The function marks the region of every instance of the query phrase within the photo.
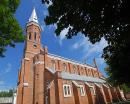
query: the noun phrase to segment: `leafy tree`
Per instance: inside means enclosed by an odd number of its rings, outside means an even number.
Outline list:
[[[0,93],[0,97],[12,97],[13,95],[13,90],[11,89],[8,91],[1,91]]]
[[[15,43],[20,42],[22,42],[24,40],[24,36],[22,35],[22,31],[17,21],[14,16],[14,14],[16,10],[17,6],[18,8],[19,2],[21,0],[0,0],[0,56],[4,56],[4,52],[6,51],[6,47],[8,46],[15,47]]]
[[[124,84],[119,87],[125,92],[123,93],[127,93],[130,92],[130,88],[126,85]]]
[[[89,37],[89,39],[93,44],[101,40],[103,36],[108,43],[108,46],[104,48],[103,56],[107,63],[110,67],[110,72],[112,73],[111,77],[117,82],[120,84],[125,83],[129,85],[130,86],[129,68],[130,62],[130,50],[129,52],[130,46],[130,17],[128,12],[129,8],[129,0],[42,0],[43,3],[47,3],[48,5],[48,10],[49,14],[45,19],[46,24],[48,25],[53,24],[57,24],[57,28],[56,28],[55,32],[58,36],[63,29],[68,28],[68,32],[66,35],[67,38],[71,38],[76,35],[80,32],[87,37]]]
[[[130,87],[129,87],[125,84],[121,84],[116,80],[114,79],[112,74],[113,74],[110,69],[108,65],[107,67],[106,65],[105,70],[107,73],[108,77],[106,78],[107,82],[111,84],[111,85],[116,87],[120,87],[120,90],[121,88],[124,92],[125,93],[130,92]]]

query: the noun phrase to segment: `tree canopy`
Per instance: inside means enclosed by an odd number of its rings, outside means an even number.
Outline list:
[[[110,68],[109,67],[109,72],[113,73],[112,74],[111,76],[118,84],[122,84],[125,83],[129,85],[130,85],[129,69],[130,61],[130,50],[129,52],[130,46],[130,34],[129,36],[130,30],[130,17],[128,12],[129,8],[129,0],[42,0],[43,3],[47,3],[48,5],[48,10],[49,14],[45,19],[45,23],[48,25],[53,24],[57,24],[57,29],[56,27],[55,33],[59,36],[61,31],[66,28],[69,28],[67,33],[66,36],[67,38],[71,38],[76,35],[80,32],[87,37],[89,37],[89,39],[93,44],[101,40],[103,36],[108,43],[108,46],[104,48],[102,57],[103,56]]]
[[[8,91],[0,91],[0,97],[12,97],[13,95],[13,90],[11,89]]]
[[[0,0],[0,56],[4,56],[4,52],[6,51],[6,47],[8,46],[15,47],[15,43],[20,42],[22,42],[24,40],[24,36],[22,35],[22,31],[17,21],[14,16],[14,14],[16,10],[17,6],[18,7],[20,0]]]

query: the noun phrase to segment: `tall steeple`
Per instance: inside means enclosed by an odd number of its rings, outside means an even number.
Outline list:
[[[31,15],[29,19],[29,22],[34,22],[38,23],[37,15],[34,7]]]
[[[38,21],[37,15],[34,7],[33,10],[29,19],[29,20],[26,25],[26,35],[27,33],[26,38],[25,52],[25,56],[28,57],[29,56],[30,58],[30,55],[28,55],[29,52],[32,53],[35,53],[36,54],[40,52],[40,48],[41,46],[40,42],[41,34],[40,35],[41,31],[41,28]],[[32,58],[33,56],[33,54],[31,56]]]
[[[41,28],[39,24],[36,12],[35,8],[33,8],[33,10],[29,19],[27,23],[27,26],[31,25],[32,23],[38,26],[39,26],[39,27],[41,31]]]

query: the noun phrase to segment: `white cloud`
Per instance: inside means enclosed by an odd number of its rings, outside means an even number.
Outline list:
[[[44,29],[45,25],[43,23],[41,26],[42,31],[44,31]]]
[[[103,37],[101,40],[101,41],[93,45],[94,44],[89,43],[90,47],[88,48],[89,47],[85,46],[85,51],[87,51],[86,57],[94,53],[100,53],[100,55],[103,51],[104,47],[108,46],[107,45],[107,43]]]
[[[4,81],[0,80],[0,85],[4,85]]]
[[[6,68],[1,71],[3,72],[0,72],[0,76],[2,76],[6,74],[11,71],[12,67],[12,65],[13,64],[9,63],[4,67]]]
[[[10,72],[12,68],[12,64],[8,63],[7,66],[6,70],[5,68],[5,73],[6,73]]]
[[[103,37],[100,42],[98,42],[95,44],[90,43],[90,40],[89,42],[88,38],[85,37],[83,38],[79,41],[73,44],[72,47],[73,49],[77,49],[82,48],[82,50],[85,54],[86,52],[85,56],[88,56],[93,53],[102,53],[103,48],[107,46],[107,43]]]
[[[59,44],[62,45],[62,41],[64,40],[66,36],[65,36],[67,33],[69,28],[65,28],[65,29],[61,31],[59,38]]]
[[[90,44],[88,40],[88,38],[82,38],[82,39],[72,45],[72,48],[75,49],[82,48],[86,48],[84,49],[88,48],[89,44],[88,46],[88,42]]]
[[[103,58],[99,57],[95,59],[97,60],[96,61],[98,65],[101,65],[105,63],[103,62],[105,62]]]
[[[72,49],[76,50],[79,49],[82,51],[83,55],[82,59],[87,59],[87,60],[91,58],[92,60],[92,56],[94,58],[96,58],[97,63],[100,65],[104,64],[104,59],[102,58],[101,57],[104,47],[108,46],[107,45],[107,43],[103,37],[101,40],[101,41],[94,44],[90,43],[89,39],[86,37],[81,38],[78,42],[77,42],[72,45]]]
[[[65,28],[65,29],[61,31],[59,38],[59,43],[61,46],[64,39],[65,39],[67,34],[69,30],[70,27],[72,29],[74,27],[68,26],[68,28]],[[57,26],[56,27],[57,29]]]

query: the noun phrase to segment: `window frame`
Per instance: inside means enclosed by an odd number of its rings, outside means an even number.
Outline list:
[[[54,70],[55,72],[56,68],[56,62],[53,60],[51,60],[51,66],[52,70]]]
[[[84,76],[86,74],[84,72],[85,70],[82,66],[80,70],[81,70],[81,75]]]
[[[77,70],[77,66],[75,65],[73,65],[73,72],[72,70],[73,74],[78,74]]]
[[[93,95],[96,95],[96,92],[94,86],[90,86],[90,90]],[[94,91],[91,91],[91,87],[92,89]]]
[[[29,34],[28,39],[31,40],[32,39],[32,35],[30,31],[28,34]]]
[[[72,95],[71,90],[71,85],[67,84],[64,84],[63,87],[63,93],[64,97],[70,97]]]
[[[34,39],[36,42],[37,38],[37,32],[34,32]]]
[[[66,72],[67,72],[67,66],[64,62],[63,64],[63,71]]]
[[[86,93],[85,92],[84,86],[82,85],[80,85],[80,94],[81,96],[85,96]]]

